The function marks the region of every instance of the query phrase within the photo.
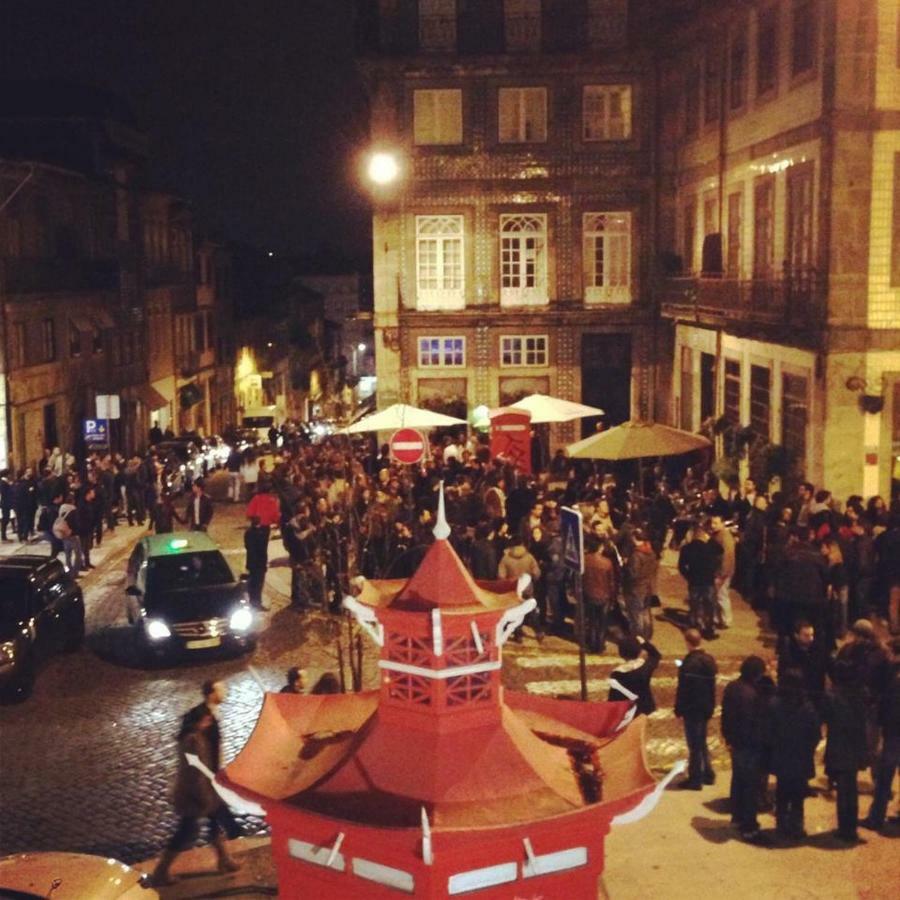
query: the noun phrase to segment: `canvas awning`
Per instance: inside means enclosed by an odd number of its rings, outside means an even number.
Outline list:
[[[145,384],[140,386],[138,390],[139,399],[145,407],[151,411],[155,411],[167,407],[170,403],[162,394],[149,384]]]

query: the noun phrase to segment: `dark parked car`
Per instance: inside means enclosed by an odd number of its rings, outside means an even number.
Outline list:
[[[128,561],[127,616],[135,628],[139,651],[144,660],[178,656],[192,656],[203,651],[226,650],[237,652],[252,650],[255,646],[257,621],[249,602],[245,585],[235,578],[221,550],[209,536],[202,532],[177,532],[168,534],[144,536],[135,547]]]
[[[63,564],[54,558],[22,554],[0,559],[0,695],[7,699],[20,700],[29,697],[40,663],[48,657],[63,650],[75,650],[83,643],[85,631],[85,609],[81,588]]]

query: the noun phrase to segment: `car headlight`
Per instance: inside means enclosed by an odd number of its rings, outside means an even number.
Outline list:
[[[0,643],[0,667],[13,664],[15,657],[15,644],[12,640],[6,642]]]
[[[230,629],[237,631],[246,631],[253,625],[253,615],[250,609],[246,607],[241,607],[234,611],[230,619]]]
[[[171,632],[166,623],[158,619],[151,619],[146,621],[145,628],[147,635],[154,640],[159,640],[167,638],[171,636]]]

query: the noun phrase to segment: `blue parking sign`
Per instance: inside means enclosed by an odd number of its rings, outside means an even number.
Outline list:
[[[580,510],[568,507],[561,507],[561,531],[563,550],[563,560],[566,567],[571,571],[583,574],[584,570],[583,516]]]
[[[101,419],[84,419],[83,434],[85,443],[88,447],[97,448],[109,447],[109,438],[108,421]]]

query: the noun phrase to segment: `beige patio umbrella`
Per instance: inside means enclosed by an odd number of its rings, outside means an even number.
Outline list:
[[[344,429],[341,433],[354,434],[375,431],[390,431],[402,428],[420,428],[427,429],[444,426],[459,425],[467,425],[466,421],[451,416],[404,404],[395,404],[385,409],[375,412]]]
[[[536,393],[527,396],[509,406],[527,410],[532,414],[531,424],[567,422],[586,417],[605,414],[602,409],[572,401]]]
[[[703,436],[661,424],[633,420],[569,445],[567,449],[570,458],[603,459],[613,461],[677,455],[711,446],[711,442]]]

